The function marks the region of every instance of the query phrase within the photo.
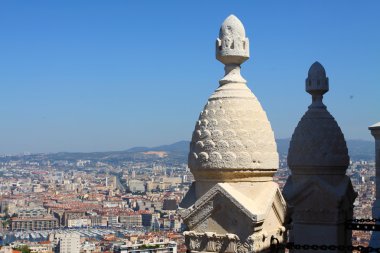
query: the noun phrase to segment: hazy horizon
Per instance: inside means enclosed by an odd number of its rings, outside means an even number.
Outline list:
[[[84,150],[80,151],[74,150],[62,150],[54,151],[48,152],[50,151],[42,152],[34,152],[26,151],[15,153],[6,153],[0,154],[0,156],[12,156],[16,155],[35,154],[44,154],[65,153],[95,153],[100,152],[98,153],[107,152],[112,152],[127,151],[136,148],[147,148],[151,149],[154,148],[158,148],[162,146],[169,146],[177,143],[184,142],[190,142],[190,140],[181,140],[170,143],[164,143],[157,145],[149,146],[145,146],[139,145],[135,146],[127,147],[123,149],[115,150]],[[374,144],[374,140],[351,139],[350,139],[346,139],[347,142],[350,141],[369,142]],[[276,141],[283,140],[289,140],[289,142],[291,138],[276,138]],[[156,150],[159,151],[161,150]]]
[[[90,2],[69,0],[63,2],[51,1],[5,1],[0,2],[0,86],[3,90],[0,94],[0,154],[74,152],[122,150],[137,146],[151,147],[190,139],[199,113],[223,76],[223,65],[215,59],[215,42],[221,24],[228,15],[235,14],[244,24],[250,43],[251,58],[242,65],[242,75],[264,108],[277,139],[289,138],[312,100],[304,89],[304,82],[311,64],[317,60],[324,65],[330,81],[330,90],[324,97],[325,104],[340,126],[346,139],[374,141],[367,127],[380,121],[380,33],[378,29],[380,22],[380,1],[371,0],[364,4],[354,1],[291,1],[282,2],[264,1],[197,1],[185,2],[104,1],[96,0]]]

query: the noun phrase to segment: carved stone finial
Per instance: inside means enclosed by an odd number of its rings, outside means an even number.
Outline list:
[[[219,34],[219,38],[217,38],[216,45],[216,58],[224,64],[235,64],[240,65],[249,58],[249,40],[245,36],[245,30],[243,24],[235,15],[231,15],[227,17],[221,26]]]
[[[312,64],[308,72],[308,76],[305,83],[307,92],[312,95],[312,105],[311,103],[310,107],[322,108],[325,108],[325,104],[324,106],[322,99],[323,99],[323,94],[325,94],[329,89],[329,82],[324,68],[317,60],[316,62]]]
[[[222,86],[227,83],[246,83],[246,81],[241,77],[240,72],[240,65],[248,59],[249,59],[249,40],[245,36],[245,30],[243,25],[239,19],[235,15],[230,15],[223,23],[220,29],[219,36],[216,41],[216,58],[225,65],[225,77],[219,82]]]

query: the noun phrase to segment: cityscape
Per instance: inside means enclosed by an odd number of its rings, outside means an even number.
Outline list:
[[[92,154],[88,153],[27,154],[0,157],[0,189],[1,219],[0,242],[3,246],[8,245],[13,248],[21,248],[26,246],[33,252],[55,252],[61,245],[70,241],[72,250],[59,252],[118,252],[116,248],[133,246],[146,247],[160,247],[179,252],[186,252],[182,233],[186,228],[178,211],[178,206],[194,179],[187,166],[188,141],[183,141],[174,144],[150,148],[134,148],[111,156],[108,152]],[[358,196],[355,202],[354,217],[371,217],[371,209],[375,194],[375,166],[373,153],[362,156],[374,143],[368,142],[351,155],[360,159],[351,161],[347,173],[350,177]],[[289,175],[286,159],[287,140],[277,140],[280,151],[280,167],[274,178],[282,189]],[[371,233],[354,231],[354,240],[363,244],[368,244]],[[362,160],[366,157],[373,157],[368,160]]]

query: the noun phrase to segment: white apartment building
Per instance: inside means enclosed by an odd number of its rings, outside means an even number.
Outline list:
[[[76,233],[58,233],[60,234],[56,234],[55,236],[58,241],[57,247],[58,251],[55,252],[64,253],[80,253],[80,246],[81,248],[80,239],[80,235]]]

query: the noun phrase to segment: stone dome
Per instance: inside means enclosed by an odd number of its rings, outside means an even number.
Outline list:
[[[200,175],[207,177],[225,179],[235,179],[235,177],[246,177],[259,176],[263,174],[271,176],[276,172],[279,164],[279,160],[273,131],[265,113],[258,100],[245,84],[234,83],[220,86],[209,99],[199,117],[194,130],[190,146],[189,161],[189,167],[195,176]]]
[[[235,48],[227,54],[221,52],[217,53],[217,59],[226,64],[225,75],[220,81],[220,85],[210,97],[199,117],[192,136],[188,161],[189,167],[196,180],[211,181],[262,181],[271,180],[279,165],[279,159],[274,134],[266,114],[258,100],[247,86],[244,78],[240,74],[240,66],[249,56],[248,47],[237,52]],[[224,25],[240,36],[232,36],[232,41],[247,44],[248,40],[245,36],[244,28],[242,24],[236,17],[231,15],[222,25],[220,37],[217,41],[217,52],[223,44],[220,39],[224,39]],[[230,50],[226,48],[222,50]]]
[[[312,89],[308,89],[308,79],[317,77],[323,80],[327,80],[326,74],[324,68],[320,63],[316,62],[311,66],[306,83],[306,90],[313,95],[313,102],[309,107],[309,109],[302,118],[298,124],[294,132],[290,143],[288,155],[288,165],[293,173],[309,174],[344,174],[349,162],[348,150],[344,136],[340,128],[332,115],[327,110],[322,101],[323,97],[321,94],[327,92],[328,87],[321,85],[316,86]]]
[[[312,108],[307,111],[298,124],[292,136],[289,148],[288,157],[288,164],[291,169],[295,167],[344,167],[344,172],[349,163],[348,149],[347,148],[343,133],[332,115],[325,109]]]

